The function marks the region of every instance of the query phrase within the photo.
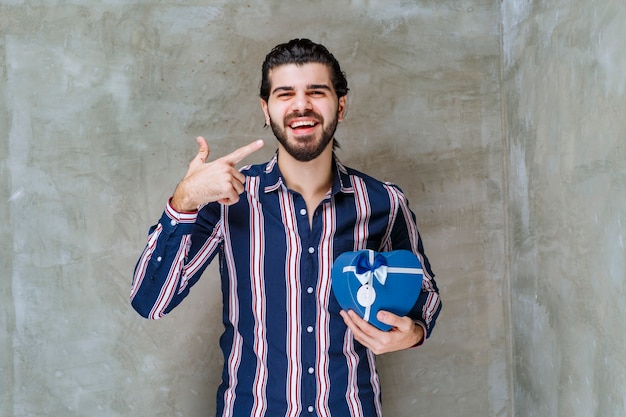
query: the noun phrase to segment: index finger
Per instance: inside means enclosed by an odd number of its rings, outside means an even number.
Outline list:
[[[238,163],[251,154],[261,149],[264,145],[264,140],[260,139],[249,144],[239,148],[231,153],[223,157],[233,165]]]

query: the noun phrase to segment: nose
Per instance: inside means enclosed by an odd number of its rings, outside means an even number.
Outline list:
[[[312,110],[312,104],[309,96],[305,92],[301,91],[296,93],[293,99],[292,104],[292,112],[298,112],[303,113],[307,111]]]

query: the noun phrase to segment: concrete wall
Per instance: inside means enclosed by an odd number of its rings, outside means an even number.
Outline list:
[[[127,303],[132,270],[145,241],[147,228],[157,220],[165,202],[195,152],[195,135],[206,135],[218,156],[260,136],[273,141],[264,124],[257,97],[261,61],[268,50],[277,43],[305,35],[328,45],[344,65],[352,89],[347,118],[338,131],[343,161],[383,179],[395,181],[406,191],[419,218],[419,224],[442,291],[445,306],[433,338],[422,348],[379,357],[386,416],[511,416],[513,411],[505,248],[508,241],[527,243],[514,236],[506,240],[506,192],[500,81],[500,2],[496,0],[331,1],[234,0],[170,2],[75,1],[35,3],[5,0],[0,3],[0,127],[0,251],[0,416],[211,416],[222,358],[218,348],[220,299],[215,268],[208,270],[187,301],[165,320],[147,322],[135,314]],[[586,230],[609,246],[618,236],[617,193],[612,193],[613,203],[594,201],[597,223],[608,228],[570,228],[571,235]],[[567,173],[574,182],[563,193],[597,189],[583,178],[588,171],[619,185],[616,167],[595,154],[594,162]],[[606,110],[595,113],[599,120],[609,120],[608,110],[618,112],[618,96],[597,95]],[[509,152],[531,153],[531,143],[515,138]],[[270,146],[248,162],[264,161],[274,149]],[[518,296],[515,310],[529,323],[534,316],[521,310]],[[619,285],[619,265],[612,264],[614,286]],[[621,81],[614,72],[605,84],[607,88]],[[580,340],[593,329],[584,320]],[[586,160],[596,149],[584,148],[580,157]],[[516,323],[518,334],[531,328]],[[602,136],[617,146],[617,136]],[[515,278],[526,263],[516,263]],[[509,64],[507,80],[516,78]],[[606,295],[614,288],[597,287]],[[517,345],[532,351],[533,344]],[[514,204],[529,204],[530,197]],[[584,254],[567,254],[579,260]]]
[[[502,9],[503,21],[504,95],[508,164],[508,198],[510,266],[514,346],[515,416],[616,417],[626,415],[626,304],[624,239],[626,234],[626,34],[626,5],[622,0],[536,1],[504,0]]]

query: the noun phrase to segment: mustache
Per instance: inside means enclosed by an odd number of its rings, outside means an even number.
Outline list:
[[[302,112],[297,111],[290,114],[285,117],[285,124],[289,124],[293,119],[305,117],[312,118],[319,122],[323,122],[323,116],[311,110],[308,111]]]

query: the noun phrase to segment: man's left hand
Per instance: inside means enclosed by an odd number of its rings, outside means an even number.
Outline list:
[[[406,349],[414,346],[421,342],[424,336],[424,331],[423,327],[417,324],[409,317],[401,317],[387,311],[379,311],[377,315],[378,320],[393,327],[388,331],[382,331],[361,318],[355,311],[341,311],[341,314],[346,324],[351,330],[356,340],[368,348],[375,354],[379,354]]]

